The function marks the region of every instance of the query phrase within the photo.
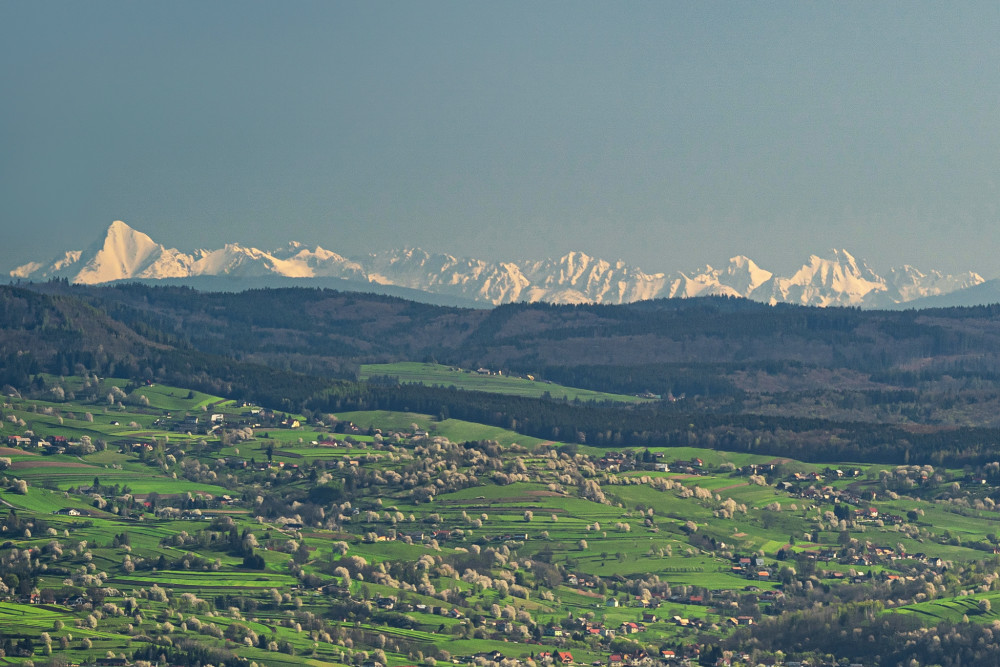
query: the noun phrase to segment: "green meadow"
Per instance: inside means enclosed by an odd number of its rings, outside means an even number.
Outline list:
[[[627,403],[641,403],[650,400],[632,396],[580,389],[518,377],[479,373],[475,370],[462,369],[431,363],[400,362],[388,364],[363,364],[359,376],[363,381],[373,377],[390,376],[402,383],[413,383],[431,386],[454,387],[458,389],[539,398],[544,396],[573,401],[607,401]]]
[[[987,487],[968,485],[965,470],[940,470],[940,488],[889,493],[886,468],[869,466],[856,478],[801,482],[781,491],[776,482],[827,468],[783,459],[686,447],[651,447],[659,462],[703,459],[696,473],[656,472],[644,450],[615,450],[627,458],[622,469],[603,470],[605,449],[533,439],[506,429],[420,414],[382,411],[337,413],[337,420],[357,424],[363,435],[340,434],[314,420],[292,429],[274,425],[189,436],[153,425],[164,414],[219,412],[238,420],[245,409],[221,398],[163,384],[136,388],[122,405],[13,399],[3,411],[26,424],[4,430],[100,440],[102,448],[91,453],[59,452],[45,445],[4,451],[11,461],[0,487],[0,557],[32,553],[30,567],[18,562],[16,579],[0,574],[7,587],[27,588],[0,601],[0,636],[48,635],[77,663],[115,652],[129,654],[146,645],[173,646],[190,639],[264,665],[355,664],[381,650],[387,667],[397,667],[496,649],[513,658],[568,647],[576,661],[605,661],[612,651],[726,641],[733,629],[729,617],[747,612],[764,619],[781,605],[757,597],[777,589],[807,606],[852,585],[850,575],[865,576],[866,593],[894,599],[883,612],[904,614],[923,623],[996,620],[998,614],[980,608],[980,600],[1000,603],[982,572],[1000,566],[991,549],[1000,532],[1000,515]],[[607,641],[571,629],[557,642],[544,631],[579,617],[613,630],[651,610],[659,617],[638,634]],[[912,576],[918,569],[942,588],[934,600],[900,599],[900,586],[886,578]],[[733,571],[733,558],[753,554],[763,558],[764,580]],[[906,518],[902,525],[854,519],[854,510],[871,507]],[[737,469],[753,463],[781,464],[771,479],[752,479]],[[887,548],[901,556],[857,565],[848,556]],[[846,514],[830,494],[850,491],[866,498]],[[949,570],[928,572],[912,553],[948,560]],[[659,596],[649,610],[635,603],[645,587]],[[382,612],[374,602],[381,596],[395,597],[400,608]],[[387,435],[415,430],[427,430],[429,438]],[[496,623],[513,619],[514,634],[499,632]],[[43,604],[22,603],[32,591],[45,596]],[[701,604],[685,604],[680,595],[703,595]],[[126,383],[103,380],[101,394]],[[838,552],[835,560],[813,560],[823,551]],[[87,615],[106,608],[93,628]],[[676,615],[694,624],[683,628],[672,621]],[[481,384],[501,378],[474,377]],[[90,607],[69,604],[86,598]]]

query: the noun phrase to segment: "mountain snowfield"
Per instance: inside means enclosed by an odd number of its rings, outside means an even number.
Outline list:
[[[294,241],[272,252],[230,243],[217,250],[198,250],[190,254],[167,248],[123,222],[115,221],[108,228],[105,236],[83,251],[68,251],[47,263],[31,262],[10,271],[10,277],[37,281],[63,277],[75,283],[94,284],[131,279],[191,278],[201,276],[311,278],[339,278],[387,286],[403,287],[497,305],[514,302],[587,303],[621,304],[662,297],[686,298],[711,295],[738,296],[772,304],[783,303],[819,306],[849,306],[887,308],[929,297],[940,296],[985,283],[974,271],[950,276],[936,271],[925,273],[910,266],[894,268],[884,278],[845,250],[832,250],[825,258],[813,254],[794,275],[779,277],[744,256],[733,257],[725,267],[649,274],[622,261],[611,262],[573,251],[557,259],[514,262],[490,262],[408,249],[350,259],[320,247],[310,248]]]

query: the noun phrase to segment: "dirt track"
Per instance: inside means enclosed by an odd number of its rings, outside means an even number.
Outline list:
[[[0,456],[23,455],[38,456],[38,452],[28,452],[20,449],[14,448],[4,447],[0,447]]]

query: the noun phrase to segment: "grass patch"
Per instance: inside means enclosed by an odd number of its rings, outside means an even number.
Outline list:
[[[453,387],[457,389],[536,398],[547,397],[568,400],[631,403],[649,402],[649,400],[633,396],[581,389],[518,377],[479,374],[475,371],[429,363],[407,362],[388,364],[367,364],[360,367],[360,378],[364,380],[380,376],[390,376],[398,379],[400,383],[412,383],[430,386]]]

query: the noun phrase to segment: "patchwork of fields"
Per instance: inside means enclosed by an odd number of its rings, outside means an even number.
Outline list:
[[[682,447],[614,450],[528,438],[499,428],[419,414],[378,411],[290,416],[179,388],[66,378],[66,388],[94,400],[5,399],[0,500],[0,636],[8,664],[54,659],[90,664],[109,654],[187,664],[361,664],[371,660],[391,667],[459,658],[538,662],[542,653],[570,651],[574,662],[608,661],[610,656],[673,652],[666,662],[697,662],[747,640],[747,628],[768,628],[838,596],[864,610],[914,624],[969,623],[986,629],[996,621],[996,556],[1000,519],[987,471],[841,464],[821,466],[765,456]]]

